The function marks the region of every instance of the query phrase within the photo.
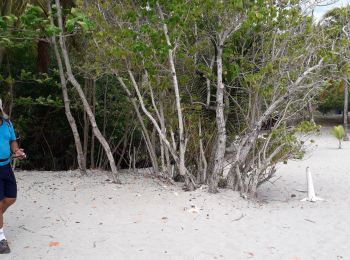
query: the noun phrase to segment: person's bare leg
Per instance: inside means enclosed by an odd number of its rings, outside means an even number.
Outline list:
[[[4,200],[1,200],[0,203],[0,229],[4,228],[3,227],[3,212]]]
[[[3,216],[4,200],[1,200],[0,203],[0,254],[5,254],[10,253],[11,250],[10,249],[8,245],[8,243],[5,236],[3,228]]]
[[[17,198],[5,198],[2,202],[1,204],[2,214],[4,214],[8,208],[9,207],[13,204],[15,203],[16,199]]]

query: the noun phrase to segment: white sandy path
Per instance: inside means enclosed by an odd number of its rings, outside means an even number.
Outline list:
[[[328,133],[328,128],[323,135],[315,138],[319,147],[308,159],[281,166],[277,173],[278,180],[273,184],[267,184],[260,189],[259,196],[264,202],[259,203],[242,200],[237,193],[227,190],[214,195],[201,190],[190,193],[182,192],[179,187],[165,185],[161,181],[134,175],[122,175],[123,185],[107,184],[103,173],[94,172],[91,177],[78,178],[71,172],[17,172],[19,191],[18,202],[9,211],[5,217],[6,224],[5,231],[11,243],[12,253],[0,259],[23,260],[41,259],[50,260],[69,259],[73,260],[146,259],[154,260],[163,259],[283,259],[297,260],[321,259],[350,259],[350,143],[345,143],[342,150],[335,149],[337,143]],[[315,203],[299,202],[306,194],[295,190],[305,190],[305,166],[310,166],[313,174],[316,193],[328,201]],[[201,210],[197,213],[189,213],[192,204]],[[59,246],[49,248],[49,242],[60,242]]]

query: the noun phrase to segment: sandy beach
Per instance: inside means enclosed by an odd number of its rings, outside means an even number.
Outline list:
[[[76,260],[148,259],[152,260],[169,259],[262,259],[310,260],[350,259],[350,200],[349,196],[350,178],[350,143],[344,143],[342,150],[337,149],[337,142],[329,133],[329,128],[324,128],[321,135],[314,137],[317,147],[300,161],[292,161],[285,165],[280,165],[275,178],[259,189],[258,201],[243,200],[238,193],[223,189],[217,194],[209,194],[205,186],[193,192],[182,191],[180,182],[177,187],[152,177],[146,172],[121,174],[122,185],[110,184],[105,173],[91,170],[88,177],[79,177],[78,172],[38,172],[16,171],[19,193],[17,203],[5,214],[5,231],[12,250],[11,254],[1,256],[1,259],[22,260],[42,259],[49,260],[71,259]],[[314,203],[300,201],[306,194],[306,183],[305,170],[308,165],[311,169],[317,195],[326,200]]]

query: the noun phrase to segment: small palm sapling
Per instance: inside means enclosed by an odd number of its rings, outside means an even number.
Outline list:
[[[339,142],[339,147],[337,148],[341,149],[342,147],[341,148],[342,141],[344,137],[345,133],[345,131],[342,125],[338,125],[333,128],[331,132],[333,136],[337,138]]]

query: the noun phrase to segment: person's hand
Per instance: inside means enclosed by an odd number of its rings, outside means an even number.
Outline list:
[[[25,154],[23,149],[17,149],[15,152],[15,158],[19,159],[21,160],[26,158],[26,154]]]

